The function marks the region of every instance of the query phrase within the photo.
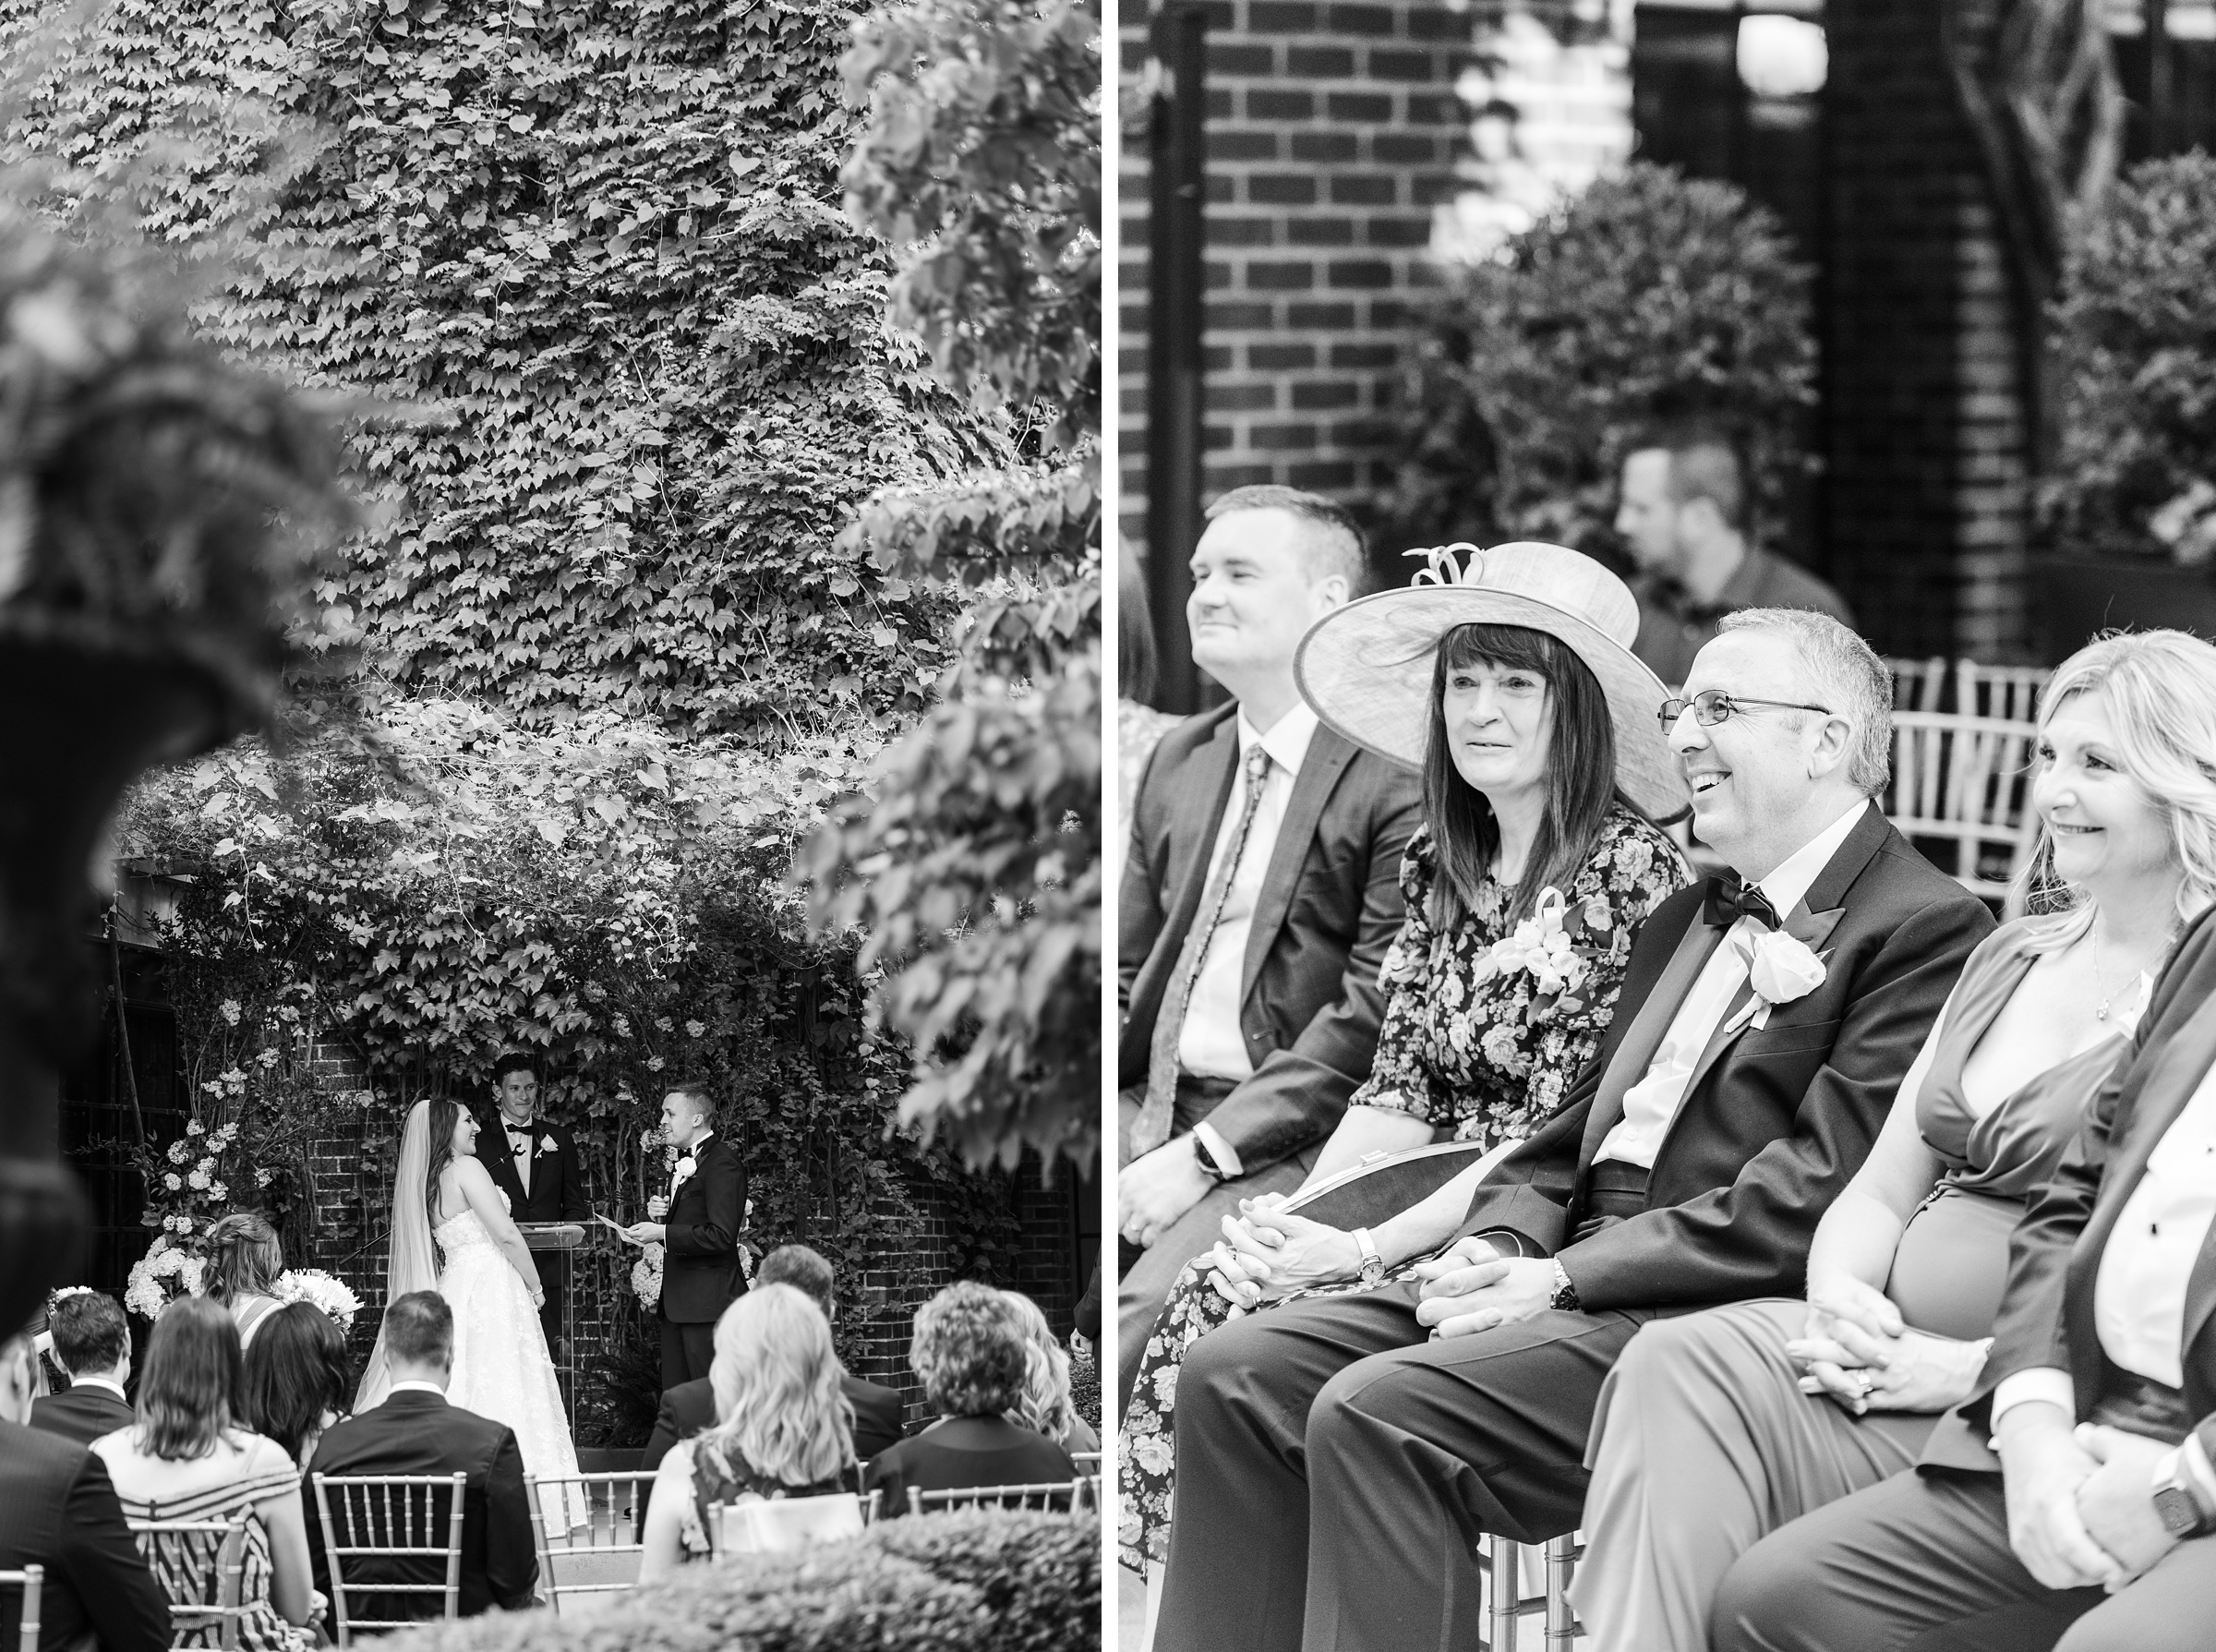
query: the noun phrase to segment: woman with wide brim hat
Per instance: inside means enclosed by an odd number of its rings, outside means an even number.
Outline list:
[[[1557,1108],[1608,1028],[1637,924],[1692,874],[1652,815],[1681,813],[1687,801],[1656,717],[1666,689],[1629,651],[1638,615],[1631,591],[1601,564],[1560,546],[1519,544],[1432,551],[1415,584],[1335,609],[1313,625],[1296,653],[1295,679],[1320,719],[1359,744],[1424,774],[1425,823],[1410,840],[1399,873],[1406,916],[1379,971],[1385,1001],[1372,1067],[1303,1186],[1310,1188],[1367,1159],[1447,1140],[1471,1144],[1467,1166],[1408,1210],[1378,1209],[1366,1227],[1329,1227],[1261,1203],[1227,1228],[1226,1243],[1189,1266],[1172,1291],[1146,1346],[1118,1447],[1126,1562],[1140,1568],[1166,1558],[1176,1368],[1193,1341],[1232,1315],[1303,1296],[1355,1290],[1403,1278],[1452,1236],[1492,1154]]]

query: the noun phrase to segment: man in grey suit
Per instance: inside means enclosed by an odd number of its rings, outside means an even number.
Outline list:
[[[1418,778],[1319,726],[1294,682],[1295,648],[1311,622],[1359,593],[1367,563],[1358,526],[1335,502],[1289,488],[1252,486],[1216,500],[1192,560],[1193,591],[1187,612],[1194,659],[1234,696],[1231,705],[1186,720],[1162,739],[1139,783],[1119,912],[1122,1154],[1117,1218],[1126,1262],[1119,1289],[1119,1410],[1127,1403],[1147,1337],[1182,1266],[1210,1248],[1239,1200],[1298,1187],[1372,1063],[1382,1009],[1378,970],[1404,914],[1396,882],[1403,850],[1421,817]]]

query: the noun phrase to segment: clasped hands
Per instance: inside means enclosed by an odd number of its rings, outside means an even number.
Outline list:
[[[2048,1587],[2057,1589],[2100,1585],[2112,1594],[2124,1587],[2164,1556],[2180,1539],[2163,1525],[2152,1501],[2153,1465],[2169,1449],[2161,1441],[2096,1424],[2072,1426],[2057,1405],[2036,1401],[2016,1405],[2003,1416],[1997,1443],[2002,1456],[2011,1548],[2031,1574]]]
[[[1944,1411],[1970,1397],[1984,1362],[1984,1349],[1981,1344],[1960,1342],[1908,1329],[1891,1300],[1858,1279],[1837,1278],[1812,1283],[1808,1295],[1809,1314],[1803,1336],[1787,1342],[1787,1354],[1803,1370],[1799,1383],[1804,1393],[1827,1396],[1856,1416],[1872,1409],[1920,1412]]]
[[[1354,1278],[1360,1272],[1361,1252],[1352,1235],[1285,1211],[1283,1194],[1240,1201],[1241,1215],[1223,1218],[1223,1239],[1204,1260],[1210,1286],[1231,1305],[1234,1316],[1299,1287]],[[1437,1338],[1463,1335],[1532,1318],[1550,1305],[1555,1286],[1553,1263],[1548,1260],[1503,1257],[1490,1242],[1467,1236],[1412,1269],[1420,1284],[1416,1319]]]

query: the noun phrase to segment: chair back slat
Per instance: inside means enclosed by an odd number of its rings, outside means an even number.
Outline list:
[[[644,1553],[638,1513],[643,1502],[642,1487],[653,1482],[652,1473],[620,1471],[524,1477],[526,1495],[532,1513],[542,1582],[557,1614],[568,1597],[617,1594],[634,1587]],[[585,1517],[581,1525],[575,1519],[581,1506]]]
[[[2029,803],[2030,774],[2037,737],[2034,724],[1950,713],[1900,712],[1894,716],[1893,771],[1883,800],[1885,815],[1901,834],[1927,848],[1945,846],[1953,855],[1952,874],[1971,891],[1993,899],[2004,897],[2035,842],[2037,820]]]
[[[909,1489],[910,1514],[921,1514],[939,1510],[986,1508],[1053,1510],[1058,1498],[1066,1510],[1082,1506],[1078,1500],[1085,1495],[1086,1481],[1081,1477],[1070,1480],[1001,1486],[989,1486],[927,1491],[912,1486]]]
[[[1950,665],[1943,655],[1920,659],[1886,657],[1885,661],[1893,684],[1893,705],[1897,710],[1939,710]]]
[[[2039,704],[2053,675],[2051,668],[2032,666],[1986,666],[1967,658],[1957,661],[1955,672],[1955,710],[1962,714],[2005,721],[2029,723],[2036,721]]]
[[[223,1652],[233,1652],[240,1645],[242,1618],[247,1609],[243,1595],[249,1510],[243,1508],[223,1519],[174,1520],[160,1518],[158,1505],[150,1505],[150,1518],[127,1523],[153,1574],[168,1595],[173,1628],[180,1635],[216,1625]],[[190,1587],[190,1598],[178,1598],[179,1587]]]
[[[311,1476],[330,1569],[335,1638],[340,1646],[349,1646],[355,1630],[403,1628],[425,1621],[419,1618],[369,1617],[358,1609],[377,1602],[355,1598],[403,1595],[440,1596],[442,1620],[457,1620],[467,1475],[459,1470],[452,1475]],[[412,1558],[443,1558],[443,1582],[377,1583],[345,1576],[348,1561]]]
[[[21,1614],[18,1637],[18,1652],[39,1652],[43,1566],[36,1563],[28,1563],[19,1569],[0,1571],[0,1588],[16,1588],[21,1590]]]

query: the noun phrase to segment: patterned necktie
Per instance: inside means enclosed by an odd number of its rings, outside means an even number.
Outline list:
[[[1271,759],[1258,742],[1245,761],[1246,792],[1241,814],[1225,851],[1205,884],[1197,914],[1177,959],[1172,988],[1157,1016],[1150,1053],[1146,1095],[1129,1139],[1133,1156],[1152,1151],[1168,1140],[1172,1127],[1182,1030],[1192,994],[1233,884],[1259,806]]]

